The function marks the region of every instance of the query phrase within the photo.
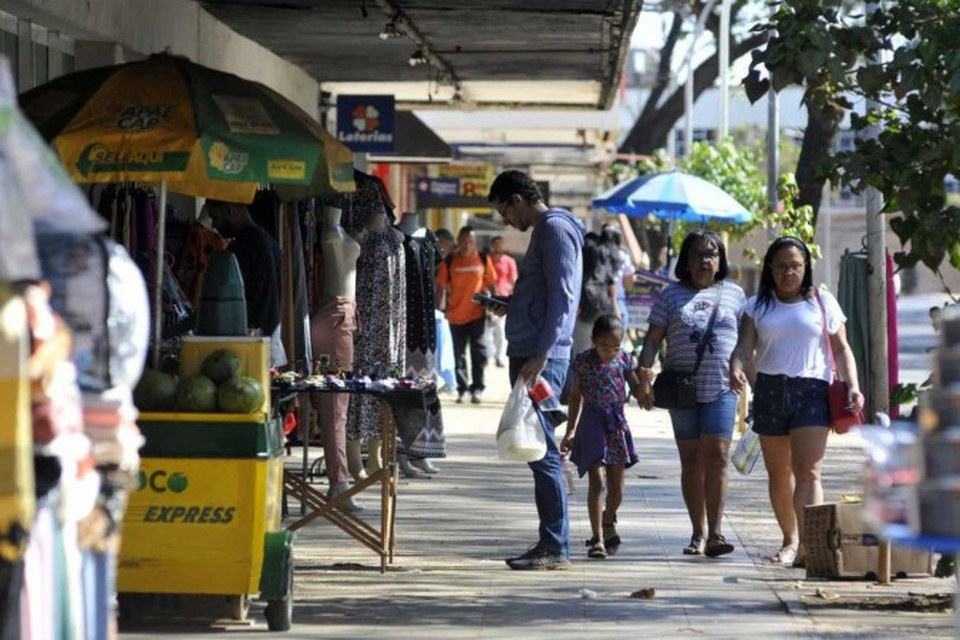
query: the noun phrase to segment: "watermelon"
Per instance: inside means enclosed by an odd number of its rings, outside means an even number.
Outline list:
[[[177,398],[177,383],[175,378],[168,374],[153,370],[146,370],[140,379],[134,391],[134,403],[140,411],[169,411],[175,407]]]
[[[217,403],[221,411],[232,413],[252,413],[261,408],[264,400],[264,394],[261,384],[256,380],[250,377],[238,376],[225,381],[217,389]]]
[[[241,366],[241,360],[235,353],[227,349],[219,349],[210,353],[204,360],[201,366],[200,373],[212,380],[215,385],[219,385],[226,381],[239,375]]]
[[[177,390],[177,409],[186,412],[210,412],[216,410],[217,400],[217,387],[208,377],[198,374],[182,379]]]

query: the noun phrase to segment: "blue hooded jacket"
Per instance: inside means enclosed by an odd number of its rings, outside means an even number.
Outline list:
[[[585,231],[583,224],[572,212],[558,208],[550,208],[542,214],[533,227],[529,247],[522,261],[506,319],[505,331],[508,342],[508,356],[527,358],[542,356],[552,358],[569,359],[580,294],[583,271],[582,248]]]

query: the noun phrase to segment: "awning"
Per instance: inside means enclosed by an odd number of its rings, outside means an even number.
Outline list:
[[[453,151],[449,145],[412,112],[406,111],[396,111],[395,116],[395,147],[393,152],[387,153],[380,152],[370,155],[370,161],[375,162],[400,163],[446,163],[451,161],[453,157]]]

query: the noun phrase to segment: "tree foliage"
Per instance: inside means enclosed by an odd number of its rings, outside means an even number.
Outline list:
[[[699,15],[706,3],[701,0],[665,0],[661,5],[662,12],[672,14],[671,23],[661,48],[656,78],[636,121],[620,146],[620,150],[626,153],[649,154],[666,145],[669,133],[684,113],[684,88],[674,84],[674,71],[677,48],[689,33],[689,27]],[[757,11],[763,9],[763,3],[756,0],[733,0],[731,7],[731,26],[730,59],[731,63],[762,44],[767,38],[766,33],[753,33],[745,26],[755,19]],[[719,74],[719,55],[715,52],[702,62],[694,69],[694,100],[715,84]],[[704,37],[711,33],[716,43],[719,30],[719,11],[716,6],[706,21]]]
[[[839,118],[851,107],[850,98],[866,99],[877,105],[864,116],[851,113],[851,126],[860,133],[876,126],[879,135],[857,139],[853,150],[823,158],[817,172],[860,193],[869,185],[877,188],[884,198],[884,213],[893,215],[891,226],[904,247],[894,258],[901,268],[922,263],[937,272],[945,260],[960,269],[960,208],[948,201],[945,182],[949,175],[960,176],[960,53],[955,42],[960,29],[960,0],[902,0],[885,4],[881,10],[858,16],[842,13],[835,2],[797,1],[781,3],[769,23],[759,26],[759,31],[773,34],[765,49],[755,52],[751,72],[745,82],[749,97],[755,101],[772,86],[776,90],[795,83],[805,87],[805,100],[811,111],[821,110]],[[761,64],[770,72],[772,83],[759,74]]]

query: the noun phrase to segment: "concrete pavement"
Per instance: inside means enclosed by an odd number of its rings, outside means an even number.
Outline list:
[[[953,613],[890,612],[883,609],[890,598],[916,593],[954,593],[955,581],[930,578],[899,580],[887,588],[864,581],[806,581],[802,570],[770,566],[763,559],[779,547],[779,535],[766,495],[766,480],[761,467],[749,478],[732,473],[724,534],[737,548],[733,554],[717,560],[680,554],[691,533],[680,493],[679,464],[666,412],[627,408],[641,462],[628,471],[627,492],[618,524],[624,544],[617,556],[601,561],[587,559],[583,542],[590,535],[585,503],[586,479],[581,480],[570,500],[572,570],[564,572],[518,572],[507,569],[502,558],[519,553],[535,541],[537,525],[531,475],[526,465],[498,461],[493,436],[508,390],[505,369],[489,368],[490,387],[481,406],[455,405],[449,395],[443,399],[449,458],[437,462],[442,472],[432,477],[401,479],[398,502],[396,562],[384,576],[379,573],[379,559],[323,519],[299,531],[296,541],[296,601],[293,630],[284,637],[423,639],[486,638],[604,638],[627,634],[658,638],[832,638],[955,637]],[[831,437],[825,473],[825,500],[838,501],[842,494],[858,493],[862,459],[855,436]],[[216,637],[233,638],[266,633],[261,604],[252,609],[253,626],[222,628]],[[372,521],[379,522],[377,493],[359,497]],[[874,611],[842,607],[852,598],[873,597]],[[656,590],[653,599],[632,599],[631,594],[646,587]],[[832,606],[808,606],[818,604],[818,588]],[[152,637],[156,632],[142,632],[123,637]],[[177,636],[205,638],[207,633]]]

